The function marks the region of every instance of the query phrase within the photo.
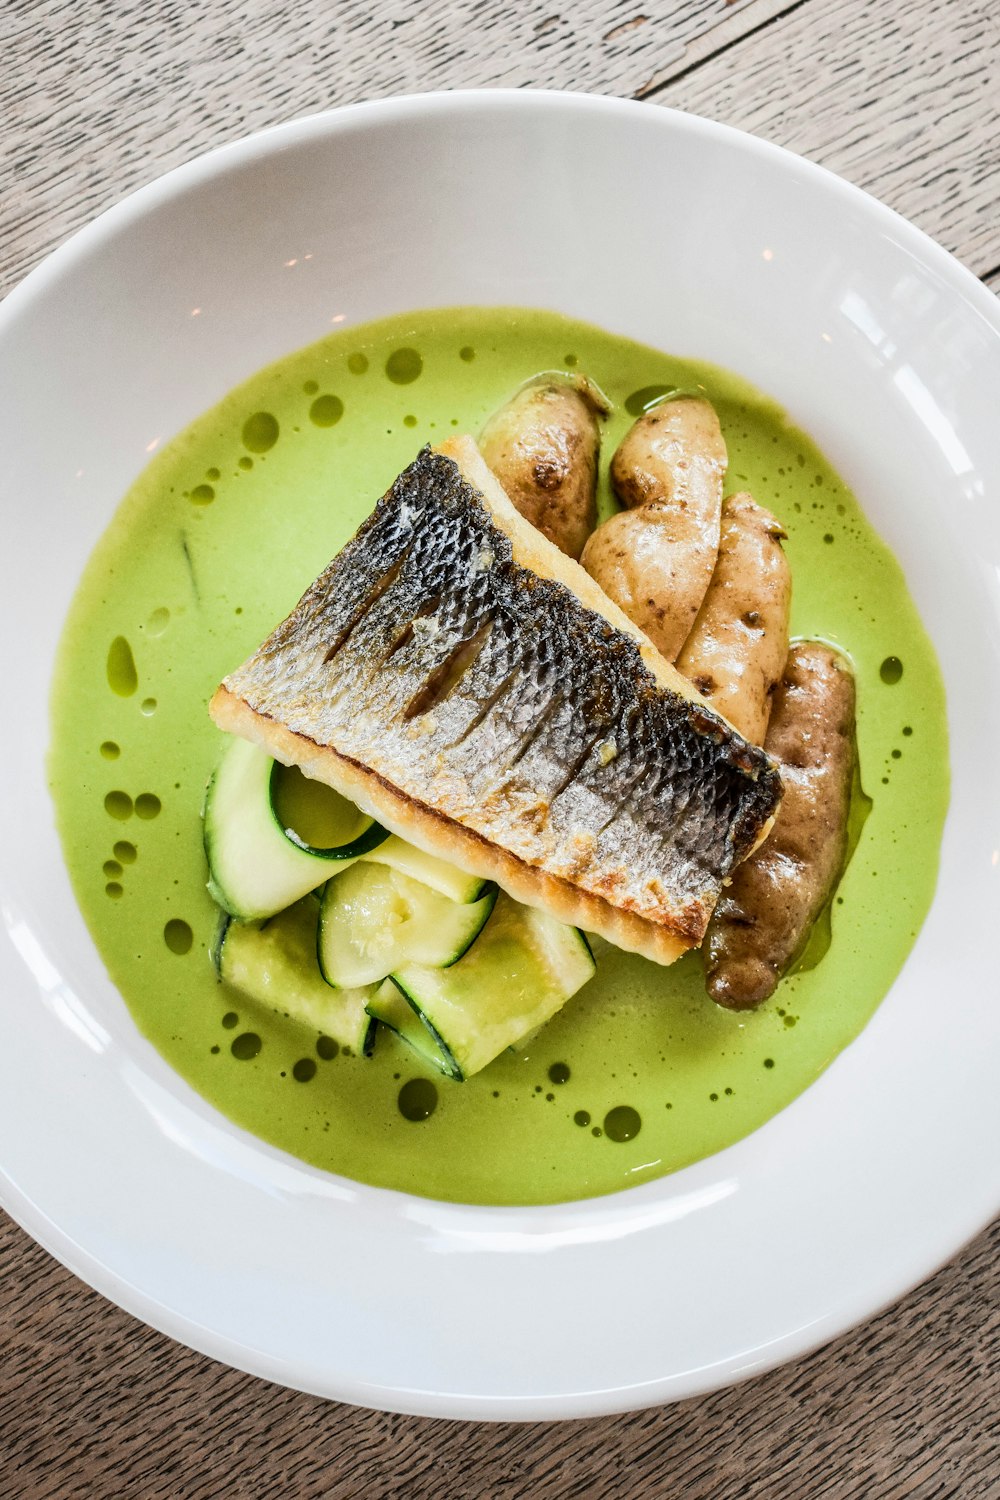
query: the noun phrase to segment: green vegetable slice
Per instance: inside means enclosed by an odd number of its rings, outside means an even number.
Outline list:
[[[256,1002],[288,1015],[360,1054],[369,1055],[374,1044],[377,1021],[365,1008],[374,995],[375,986],[334,989],[324,981],[316,959],[318,903],[308,896],[261,925],[251,925],[229,919],[221,930],[214,957],[222,979]]]
[[[495,889],[473,903],[460,903],[393,869],[361,860],[329,881],[323,896],[319,925],[318,950],[320,969],[330,985],[351,987],[381,981],[397,966],[410,961],[438,968],[456,963],[477,938],[492,911],[496,896]]]
[[[333,871],[363,855],[388,836],[382,828],[332,789],[281,768],[259,747],[234,736],[228,742],[207,789],[203,813],[205,850],[209,866],[209,890],[221,908],[243,921],[260,920],[282,910],[325,882]],[[340,842],[327,848],[312,846],[278,814],[288,816],[290,808],[309,833],[309,823],[327,836],[340,835]]]
[[[296,766],[286,766],[272,760],[269,788],[271,811],[278,825],[293,843],[320,857],[336,861],[365,855],[390,837],[388,832],[345,797],[324,783],[308,777]]]
[[[418,880],[440,894],[462,904],[475,902],[483,893],[488,883],[484,878],[470,875],[453,865],[414,846],[398,836],[391,835],[364,857],[367,861],[387,866],[413,879]]]
[[[593,976],[596,967],[584,936],[578,931],[501,893],[492,916],[476,942],[459,961],[444,970],[410,962],[393,970],[392,978],[434,1040],[443,1063],[421,1045],[419,1051],[455,1078],[468,1078],[483,1068],[507,1047],[516,1046],[548,1021],[563,1004]],[[393,1028],[414,1045],[412,1032],[397,1023]],[[383,988],[375,1005],[388,1009]]]
[[[387,979],[374,993],[366,1005],[369,1015],[391,1029],[425,1059],[447,1076],[461,1082],[462,1074],[447,1048],[410,1004],[393,980]]]

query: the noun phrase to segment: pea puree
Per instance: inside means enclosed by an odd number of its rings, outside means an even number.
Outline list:
[[[773,403],[731,373],[672,357],[554,314],[505,308],[421,312],[339,332],[263,370],[178,435],[135,482],[90,560],[67,618],[53,690],[50,780],[69,874],[97,946],[137,1025],[176,1070],[228,1117],[306,1161],[362,1181],[451,1200],[491,1204],[548,1203],[610,1192],[674,1170],[735,1142],[792,1101],[862,1029],[899,971],[932,898],[949,787],[944,702],[937,664],[897,565],[836,473]],[[423,443],[471,431],[528,376],[547,368],[586,370],[616,404],[603,439],[607,457],[645,403],[672,389],[705,392],[717,408],[730,455],[729,489],[747,488],[783,520],[794,581],[792,633],[821,636],[848,651],[858,676],[860,770],[867,796],[854,799],[854,853],[830,911],[800,965],[759,1013],[727,1014],[706,999],[697,953],[666,969],[598,943],[598,974],[526,1048],[508,1053],[464,1085],[442,1079],[384,1030],[371,1061],[344,1053],[332,1040],[252,1003],[217,980],[208,956],[218,915],[207,893],[199,814],[203,790],[222,743],[205,710],[213,689],[283,618]],[[601,515],[614,507],[602,472]]]

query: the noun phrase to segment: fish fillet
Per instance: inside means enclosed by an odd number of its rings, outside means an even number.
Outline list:
[[[665,964],[700,942],[725,879],[769,830],[782,790],[772,761],[710,709],[586,573],[519,516],[468,437],[419,454],[284,622],[218,689],[209,708],[217,725],[261,744],[271,755],[334,787],[395,833],[471,872],[494,880],[514,897]]]

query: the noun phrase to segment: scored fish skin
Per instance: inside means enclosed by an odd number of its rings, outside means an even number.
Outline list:
[[[712,712],[580,569],[516,514],[469,439],[452,439],[437,452],[424,449],[288,617],[243,666],[226,678],[210,705],[217,724],[261,743],[271,754],[334,786],[395,832],[470,871],[493,879],[517,898],[665,964],[700,941],[725,878],[768,831],[780,798],[780,777],[768,757]]]

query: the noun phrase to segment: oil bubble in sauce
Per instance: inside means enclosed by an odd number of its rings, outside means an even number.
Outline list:
[[[181,919],[169,919],[164,927],[164,940],[170,951],[177,955],[181,956],[189,952],[193,943],[193,933],[189,924]]]
[[[109,815],[120,821],[124,821],[132,816],[134,806],[130,795],[119,789],[115,789],[107,793],[104,799],[104,806]]]
[[[108,651],[106,667],[107,680],[113,692],[119,696],[126,697],[133,695],[138,688],[138,676],[132,651],[127,638],[119,635],[113,639]]]
[[[317,397],[310,406],[309,419],[317,427],[326,428],[336,425],[341,419],[344,413],[344,404],[336,395],[324,394]]]
[[[241,436],[244,447],[252,454],[261,454],[268,452],[277,442],[280,432],[278,421],[269,411],[259,411],[252,414],[244,423]]]
[[[256,1057],[261,1051],[262,1041],[259,1035],[251,1032],[241,1034],[234,1039],[231,1045],[232,1055],[239,1060],[250,1060]]]
[[[398,1096],[398,1109],[407,1121],[416,1122],[428,1119],[435,1111],[438,1101],[438,1093],[435,1085],[428,1080],[418,1078],[410,1080],[401,1087]]]
[[[417,350],[410,348],[399,348],[389,355],[385,368],[389,380],[396,384],[403,385],[412,383],[421,375],[423,367],[422,357]]]
[[[614,1108],[607,1113],[604,1120],[604,1131],[608,1138],[617,1143],[623,1143],[636,1137],[641,1129],[641,1117],[633,1107],[623,1105]]]

